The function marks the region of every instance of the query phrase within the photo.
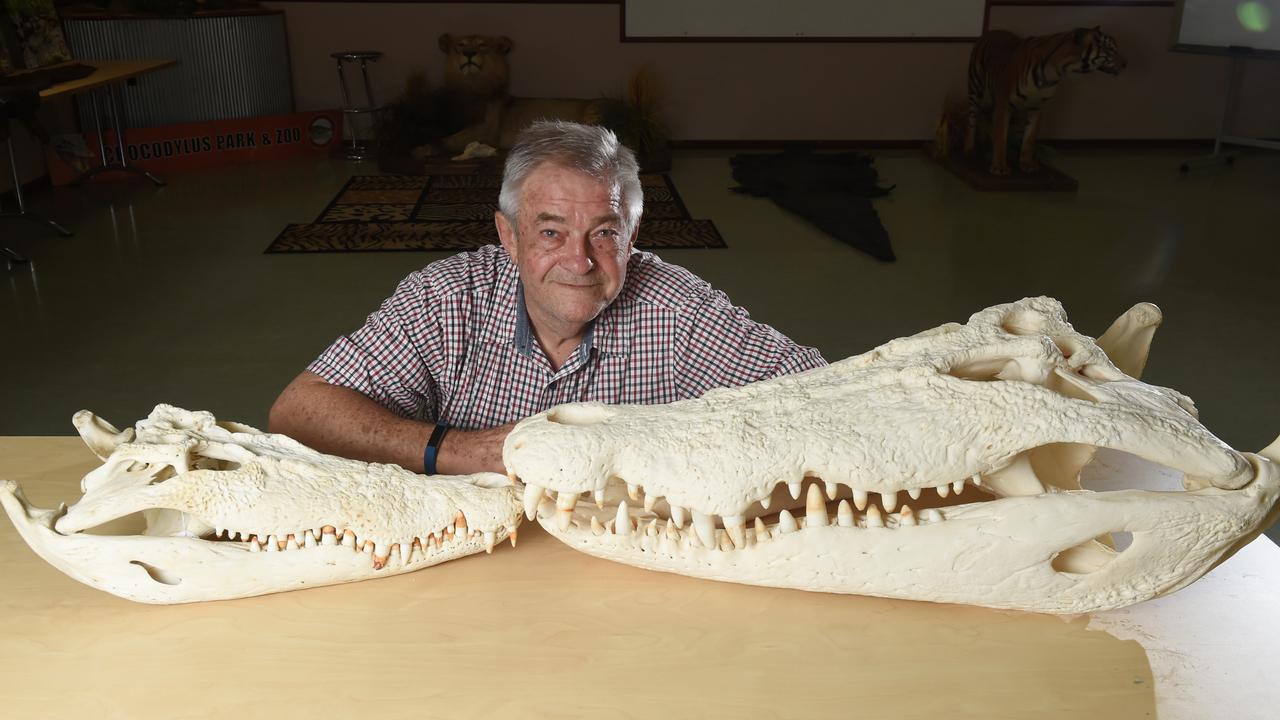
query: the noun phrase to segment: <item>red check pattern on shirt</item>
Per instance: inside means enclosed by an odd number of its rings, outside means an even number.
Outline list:
[[[352,388],[400,415],[471,430],[492,427],[533,415],[561,403],[585,401],[633,404],[656,404],[697,397],[712,388],[730,387],[827,365],[817,350],[798,345],[769,326],[752,321],[746,311],[732,305],[726,295],[683,268],[666,263],[652,253],[634,251],[630,257],[623,290],[593,323],[578,349],[558,371],[554,370],[530,331],[517,269],[501,246],[493,245],[441,260],[407,276],[358,331],[339,338],[307,368],[332,384]]]

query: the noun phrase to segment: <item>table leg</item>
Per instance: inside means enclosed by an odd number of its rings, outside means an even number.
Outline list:
[[[100,117],[100,110],[97,90],[93,90],[89,92],[92,104],[95,131],[97,135],[100,153],[101,165],[106,166],[109,162],[107,156],[105,145],[105,138]]]
[[[100,173],[110,171],[126,171],[140,176],[159,186],[166,186],[165,181],[141,167],[128,165],[124,128],[122,120],[123,115],[119,107],[111,84],[105,87],[105,100],[116,139],[117,157],[114,161],[108,162],[103,141],[104,136],[99,117],[96,93],[94,93],[94,118],[103,160],[102,166],[91,168],[77,177],[71,184],[78,184]]]
[[[47,226],[51,228],[64,237],[70,237],[73,233],[54,221],[42,217],[36,214],[30,213],[26,210],[24,197],[22,192],[21,181],[17,168],[17,161],[13,146],[12,133],[6,140],[14,194],[19,208],[16,212],[0,212],[0,219],[9,218],[19,218]],[[4,255],[16,262],[24,262],[25,258],[9,248],[0,246]]]

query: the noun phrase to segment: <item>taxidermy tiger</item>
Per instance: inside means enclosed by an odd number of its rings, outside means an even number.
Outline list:
[[[1095,27],[1090,29],[1080,28],[1054,35],[1022,38],[1006,31],[988,31],[977,41],[971,53],[968,74],[969,104],[964,153],[972,157],[977,153],[977,134],[979,118],[990,116],[992,154],[989,172],[994,175],[1009,175],[1009,127],[1020,124],[1023,128],[1019,156],[1019,169],[1029,173],[1039,170],[1034,151],[1040,112],[1056,92],[1058,84],[1070,74],[1084,74],[1095,71],[1116,75],[1127,65],[1118,52],[1113,38]]]

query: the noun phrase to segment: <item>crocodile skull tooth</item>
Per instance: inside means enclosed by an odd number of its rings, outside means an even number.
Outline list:
[[[879,528],[884,526],[884,525],[881,513],[879,509],[876,505],[871,505],[866,512],[866,523],[867,527],[872,527]]]
[[[746,547],[745,524],[745,519],[742,515],[732,516],[725,515],[722,519],[727,534],[735,547],[741,549]]]
[[[806,527],[823,527],[829,524],[825,505],[825,501],[817,485],[810,485],[806,497],[806,510],[805,521]]]
[[[869,497],[867,491],[858,490],[854,490],[853,493],[854,504],[858,511],[863,511],[867,508]]]
[[[626,535],[630,534],[632,527],[627,505],[625,500],[619,502],[615,517],[614,530],[614,534]]]
[[[766,525],[759,517],[756,517],[754,521],[754,528],[757,542],[761,542],[768,541],[771,537]]]
[[[718,546],[715,535],[715,523],[714,516],[705,514],[694,510],[692,513],[693,526],[698,537],[705,547],[713,549]]]
[[[851,528],[855,526],[855,521],[853,509],[847,500],[841,500],[837,509],[837,522],[840,527]]]
[[[537,510],[543,498],[544,489],[535,484],[530,483],[525,485],[523,492],[523,509],[527,520],[534,520],[537,515]]]
[[[897,492],[881,493],[881,503],[885,511],[890,512],[894,511],[897,506]]]
[[[778,530],[783,533],[792,533],[797,531],[799,527],[795,518],[789,511],[784,509],[779,514],[779,519]]]
[[[1027,453],[1023,453],[1007,466],[998,470],[986,473],[984,482],[987,487],[1004,497],[1041,495],[1046,491],[1045,486],[1033,470]]]
[[[899,513],[899,524],[902,526],[912,526],[917,525],[915,515],[909,506],[904,505]]]
[[[677,529],[681,529],[685,526],[686,510],[684,507],[672,504],[670,507],[670,519],[673,520]]]

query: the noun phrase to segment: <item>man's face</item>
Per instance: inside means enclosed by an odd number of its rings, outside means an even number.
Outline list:
[[[494,215],[501,242],[519,269],[529,315],[535,330],[571,337],[581,332],[582,326],[596,317],[619,294],[625,279],[627,261],[635,235],[623,226],[620,191],[573,169],[549,162],[536,167],[526,178],[520,192],[520,207],[515,228],[501,212]]]

